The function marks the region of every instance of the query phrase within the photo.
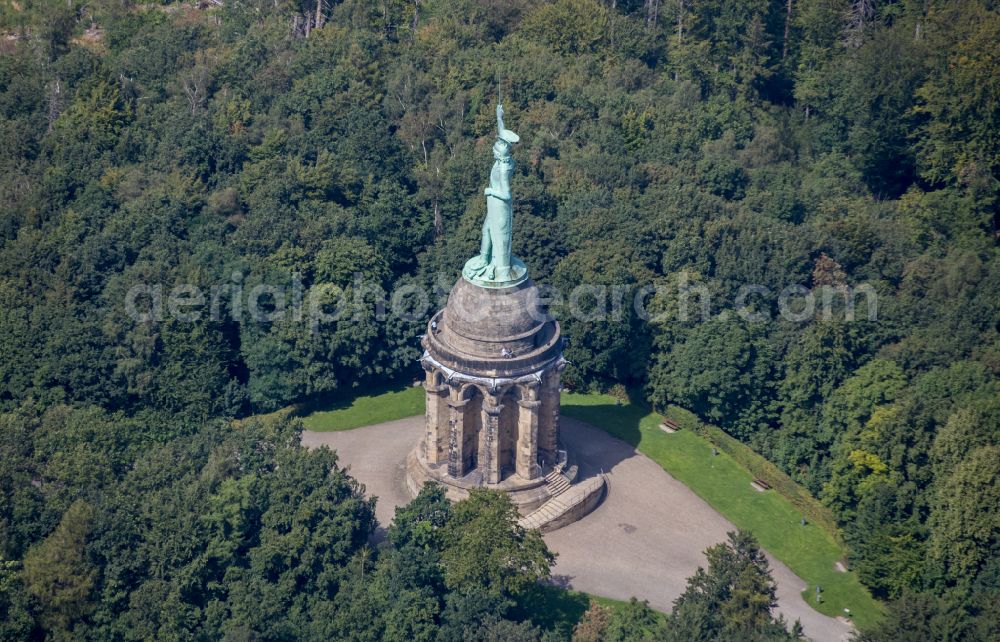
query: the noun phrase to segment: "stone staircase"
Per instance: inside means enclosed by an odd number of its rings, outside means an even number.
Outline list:
[[[548,524],[554,522],[554,520],[567,512],[568,506],[557,498],[551,498],[536,510],[519,520],[519,524],[526,529],[543,529]]]
[[[573,484],[562,472],[554,471],[545,477],[549,489],[558,489],[551,498],[534,511],[519,520],[519,524],[526,529],[537,529],[545,533],[577,520],[597,506],[604,494],[606,483],[604,475],[595,476]]]
[[[558,470],[554,470],[545,476],[546,485],[549,493],[550,498],[554,498],[563,492],[571,486],[570,480]]]

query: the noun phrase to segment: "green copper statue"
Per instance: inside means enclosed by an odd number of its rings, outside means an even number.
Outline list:
[[[473,283],[486,287],[507,287],[522,282],[526,277],[527,269],[521,261],[511,255],[512,221],[512,198],[510,183],[515,165],[510,153],[511,146],[520,140],[518,135],[504,126],[502,104],[496,107],[498,138],[492,149],[494,162],[490,175],[490,185],[484,191],[487,203],[487,212],[483,226],[480,253],[468,261],[463,270],[464,277]]]

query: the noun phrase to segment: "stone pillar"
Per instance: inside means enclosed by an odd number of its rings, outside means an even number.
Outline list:
[[[539,429],[538,448],[544,459],[549,463],[554,463],[557,458],[557,451],[559,447],[560,393],[560,377],[558,368],[551,368],[544,374],[541,386],[540,395],[541,406],[539,412]]]
[[[496,399],[490,399],[483,405],[483,424],[480,434],[478,464],[483,476],[483,482],[487,484],[498,484],[501,479],[499,448],[499,439],[500,417],[503,405],[496,403]]]
[[[453,390],[453,394],[447,401],[449,418],[448,423],[448,475],[454,478],[460,478],[465,474],[464,465],[464,427],[465,408],[469,401],[455,397],[456,391]]]
[[[518,423],[518,437],[516,451],[516,472],[522,479],[529,480],[536,478],[540,472],[537,464],[538,450],[538,414],[541,403],[533,398],[535,396],[533,389],[529,398],[522,397],[518,402],[519,406]]]
[[[440,374],[432,369],[427,369],[426,378],[423,385],[425,390],[425,430],[424,455],[428,464],[435,465],[444,463],[448,459],[449,433],[448,435],[450,418],[448,407],[445,402],[445,397],[449,389],[447,385],[442,385],[437,383],[440,379]]]

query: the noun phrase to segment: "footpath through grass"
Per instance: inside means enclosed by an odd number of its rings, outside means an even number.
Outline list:
[[[801,524],[802,512],[773,490],[759,492],[750,485],[754,477],[725,453],[712,454],[712,444],[692,430],[686,429],[670,434],[659,429],[660,415],[634,404],[617,405],[616,398],[607,395],[563,393],[562,413],[589,423],[630,444],[662,466],[667,472],[686,485],[734,524],[753,533],[763,547],[809,584],[802,597],[821,613],[832,616],[845,615],[844,608],[850,609],[851,618],[860,626],[870,626],[882,616],[879,606],[853,573],[838,572],[834,566],[847,553],[824,529],[812,523]],[[822,588],[820,603],[816,603],[816,585]],[[692,416],[683,423],[690,423]]]

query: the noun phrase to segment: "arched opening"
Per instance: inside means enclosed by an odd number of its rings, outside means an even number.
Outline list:
[[[462,465],[461,475],[463,476],[477,467],[478,463],[478,452],[479,434],[483,424],[482,415],[483,395],[476,387],[471,386],[462,394],[468,401],[464,408],[463,428]]]
[[[518,435],[519,405],[520,393],[516,386],[512,386],[501,398],[502,409],[499,420],[498,448],[500,480],[506,479],[515,473],[516,467],[516,454]]]

